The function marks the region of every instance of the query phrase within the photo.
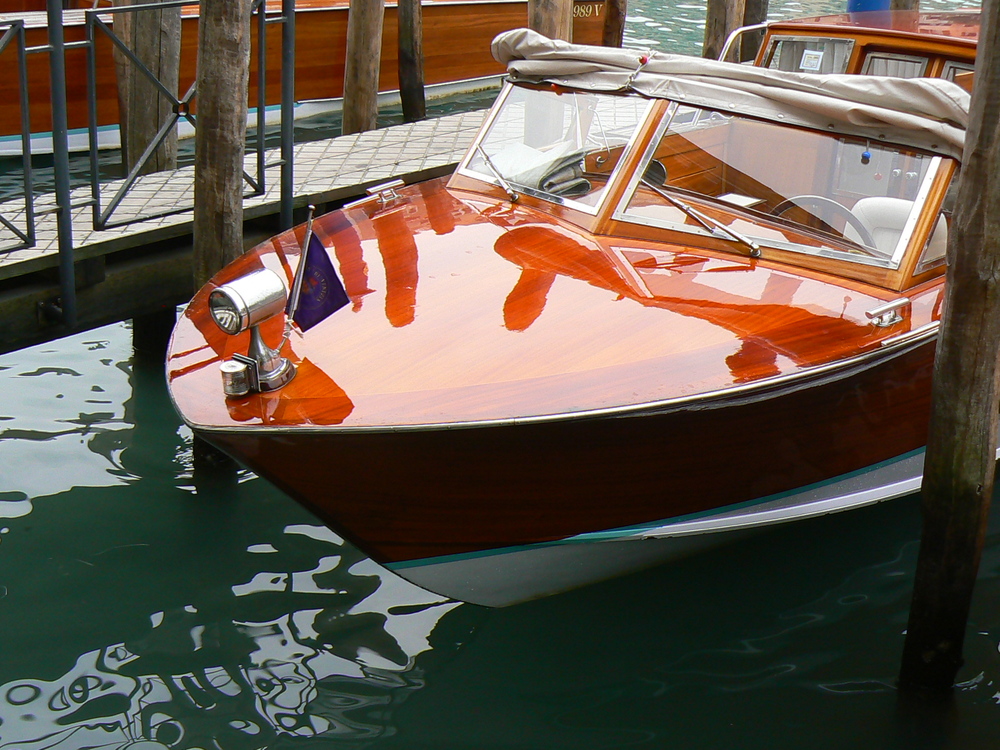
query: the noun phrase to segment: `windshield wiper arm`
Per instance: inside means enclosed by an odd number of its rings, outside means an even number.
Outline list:
[[[502,188],[506,191],[511,202],[517,202],[519,195],[512,186],[501,174],[492,162],[490,158],[480,144],[476,144],[476,150],[482,157],[487,167]]]
[[[647,180],[641,179],[642,183],[651,189],[658,195],[668,201],[698,223],[715,235],[720,232],[730,239],[750,248],[749,256],[755,258],[762,256],[759,244],[748,237],[732,229],[679,199]]]

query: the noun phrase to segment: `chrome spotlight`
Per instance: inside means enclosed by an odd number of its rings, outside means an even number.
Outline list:
[[[227,334],[236,335],[250,328],[251,336],[247,355],[236,354],[221,365],[224,390],[228,397],[244,396],[251,392],[264,392],[276,390],[291,380],[295,373],[294,365],[265,343],[259,328],[260,323],[284,311],[287,299],[285,287],[279,275],[268,269],[260,269],[217,288],[210,293],[208,303],[212,319]]]

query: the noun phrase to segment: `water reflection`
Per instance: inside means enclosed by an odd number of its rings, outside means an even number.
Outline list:
[[[148,614],[148,627],[135,637],[81,653],[71,667],[55,678],[21,676],[0,685],[0,748],[113,748],[145,743],[174,748],[259,748],[283,736],[352,739],[382,737],[393,733],[392,709],[423,685],[422,670],[416,666],[416,656],[430,648],[429,637],[442,617],[458,605],[407,585],[378,568],[323,527],[299,523],[284,530],[285,555],[271,543],[253,545],[246,551],[259,559],[246,580],[233,583],[230,598],[217,590],[220,582],[207,575],[196,598],[211,604],[175,606]],[[299,568],[284,567],[307,548],[320,554]],[[106,630],[138,613],[107,612]],[[50,673],[51,664],[35,673]]]
[[[131,421],[126,403],[130,392],[128,365],[130,346],[128,338],[113,340],[98,333],[90,332],[65,339],[63,343],[42,346],[0,357],[0,472],[0,518],[16,518],[31,513],[31,498],[53,494],[67,488],[65,477],[72,475],[72,486],[110,486],[125,483],[130,477],[120,464],[124,438]],[[52,472],[45,457],[47,452],[67,448],[61,472]],[[73,450],[74,445],[86,446],[86,451]]]
[[[129,481],[32,497],[32,513],[5,521],[0,529],[0,746],[3,750],[215,748],[219,750],[317,746],[574,748],[665,747],[824,748],[865,747],[976,749],[990,746],[996,728],[998,682],[996,604],[1000,599],[1000,537],[995,523],[987,543],[954,720],[896,711],[894,684],[912,576],[919,513],[913,500],[780,528],[674,565],[493,613],[440,600],[383,571],[266,484],[243,473],[239,482],[210,490],[192,480],[190,443],[169,406],[159,369],[131,364],[101,385],[118,400],[107,426],[118,442],[117,463]],[[75,456],[105,470],[110,464],[87,441],[42,441],[33,462],[50,466],[50,486],[72,487]],[[42,426],[43,416],[6,404],[9,428]],[[97,358],[120,348],[118,328],[105,331],[109,347],[90,353]],[[75,392],[82,403],[91,397],[88,385]],[[89,365],[73,361],[72,370],[86,374]],[[105,427],[93,423],[90,441]]]
[[[233,484],[193,481],[190,433],[179,426],[163,384],[162,362],[132,358],[126,326],[102,329],[106,339],[86,338],[81,356],[73,356],[80,340],[69,339],[50,349],[14,353],[1,359],[6,383],[31,378],[36,390],[59,389],[64,417],[55,410],[12,408],[0,447],[49,468],[45,482],[24,481],[4,462],[2,488],[24,487],[0,533],[0,636],[5,652],[0,665],[0,748],[261,748],[287,738],[358,741],[393,735],[393,709],[425,684],[416,657],[431,649],[430,638],[444,615],[460,605],[407,584],[376,565],[307,514],[244,470]],[[99,413],[80,406],[96,399],[103,402]],[[46,449],[33,454],[24,448],[41,443]],[[37,487],[57,489],[44,495]]]
[[[316,642],[315,623],[325,613],[299,611],[270,622],[232,623],[233,635],[243,635],[256,646],[242,665],[217,664],[182,673],[157,673],[144,670],[143,658],[122,642],[82,654],[71,669],[55,680],[17,679],[0,686],[0,748],[115,748],[139,744],[176,748],[259,748],[283,735],[345,739],[375,738],[393,733],[390,708],[422,685],[421,672],[413,667],[414,654],[405,653],[384,629],[384,619],[372,612],[344,616],[364,619],[357,655],[350,659]],[[429,604],[431,626],[455,604]],[[203,648],[204,625],[190,630],[193,651]],[[183,617],[160,618],[153,628],[179,627]],[[383,653],[369,647],[385,641]]]
[[[371,221],[385,270],[385,310],[386,318],[394,328],[401,328],[413,322],[415,316],[418,260],[417,246],[401,207],[380,213]]]
[[[515,226],[496,239],[494,251],[520,269],[520,276],[504,302],[504,323],[509,331],[525,331],[542,315],[554,280],[560,276],[572,277],[599,288],[605,288],[645,306],[672,311],[687,318],[705,321],[736,335],[740,347],[725,358],[734,383],[744,383],[781,373],[780,358],[802,367],[825,363],[838,354],[830,343],[859,341],[869,327],[858,321],[856,310],[847,315],[852,296],[845,294],[836,306],[824,299],[825,308],[814,304],[820,298],[815,289],[799,294],[810,282],[798,276],[760,268],[755,271],[759,281],[740,278],[755,270],[751,263],[705,258],[674,252],[615,248],[633,273],[622,275],[610,252],[598,253],[572,237],[546,226]],[[504,226],[506,217],[493,215],[493,221]]]

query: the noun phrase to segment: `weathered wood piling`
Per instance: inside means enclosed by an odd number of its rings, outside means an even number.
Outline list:
[[[730,33],[742,25],[746,7],[746,0],[709,0],[707,8],[705,34],[702,56],[709,59],[717,59],[721,52]]]
[[[116,75],[118,84],[120,123],[123,162],[127,172],[139,164],[146,149],[154,140],[163,126],[173,114],[172,104],[161,92],[152,79],[123,52],[115,48]],[[155,79],[176,97],[179,84],[181,45],[181,7],[171,7],[116,13],[114,17],[114,29],[116,34]],[[177,165],[177,131],[173,129],[142,167],[142,173],[174,169]],[[115,0],[115,6],[139,5],[138,0]]]
[[[196,131],[193,230],[193,260],[194,288],[199,288],[220,269],[243,253],[243,163],[245,148],[250,47],[250,3],[225,0],[202,0],[197,69],[198,108],[198,126]],[[235,480],[236,465],[215,448],[196,438],[194,448],[195,474],[222,475],[230,483]]]
[[[344,135],[375,129],[377,122],[377,103],[384,10],[384,0],[351,0],[348,21],[344,90],[342,131]]]
[[[528,0],[528,27],[551,38],[572,42],[573,0]]]
[[[969,129],[967,133],[956,210],[949,226],[946,294],[935,362],[931,418],[922,491],[923,531],[900,674],[900,688],[950,691],[963,660],[963,645],[985,534],[994,480],[1000,394],[1000,219],[1000,58],[996,51],[1000,42],[1000,4],[995,0],[983,2]]]
[[[768,0],[708,0],[705,35],[702,56],[709,59],[718,59],[730,34],[739,27],[763,23],[766,19],[768,8]],[[735,52],[736,61],[752,59],[756,54],[761,38],[760,34],[745,34]]]
[[[424,85],[421,0],[398,0],[397,16],[398,20],[398,74],[401,103],[405,122],[413,122],[423,119],[426,115],[426,107]]]
[[[250,44],[250,3],[225,0],[202,0],[196,84],[198,88],[193,228],[195,288],[199,288],[216,272],[243,252],[243,165],[246,126]]]
[[[624,38],[624,30],[627,13],[628,0],[605,0],[605,15],[601,45],[611,47],[622,47]]]

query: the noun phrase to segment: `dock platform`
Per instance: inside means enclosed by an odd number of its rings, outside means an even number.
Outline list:
[[[190,267],[194,166],[140,177],[111,216],[113,227],[95,231],[90,186],[72,190],[74,254],[78,265],[78,331],[144,314],[186,301],[193,293]],[[476,110],[330,139],[296,144],[294,154],[295,206],[336,204],[364,194],[366,187],[400,177],[408,183],[449,173],[468,148],[483,120],[484,111]],[[44,306],[60,294],[56,274],[59,263],[56,213],[44,213],[55,206],[54,194],[35,197],[35,247],[0,252],[0,352],[70,333],[60,324],[45,319]],[[247,222],[278,214],[280,197],[279,153],[269,150],[264,193],[244,200],[244,218]],[[24,226],[24,199],[0,203],[0,213],[17,226]],[[101,206],[108,205],[124,181],[112,181],[101,184]],[[0,246],[14,244],[15,235],[0,225]],[[247,173],[255,173],[256,153],[246,153]],[[178,214],[142,219],[180,206],[187,208]],[[247,228],[247,238],[251,243],[267,234]],[[266,233],[277,231],[272,221]]]

